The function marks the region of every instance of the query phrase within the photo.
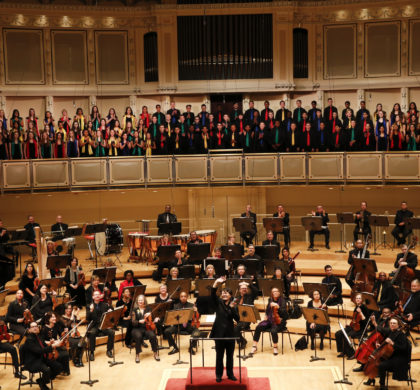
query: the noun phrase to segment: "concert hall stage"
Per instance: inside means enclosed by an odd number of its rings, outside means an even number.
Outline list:
[[[240,384],[239,380],[239,368],[234,369],[235,376],[238,378],[238,381],[234,381],[228,380],[225,374],[220,383],[217,383],[215,379],[215,367],[198,367],[193,369],[193,382],[190,381],[190,371],[188,371],[187,379],[179,378],[170,378],[166,385],[166,390],[211,390],[215,389],[226,390],[270,390],[270,383],[269,378],[252,378],[248,377],[248,372],[246,367],[242,367],[242,380]]]

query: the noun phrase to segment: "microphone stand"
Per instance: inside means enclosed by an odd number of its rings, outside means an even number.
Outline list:
[[[333,382],[336,384],[343,384],[352,385],[352,381],[351,383],[347,378],[348,375],[346,375],[345,366],[345,361],[346,357],[344,353],[343,354],[342,361],[343,369],[342,367],[343,376],[341,380],[337,380]],[[342,351],[344,351],[345,339],[349,342],[350,346],[352,344],[348,338],[348,337],[344,329],[344,327],[343,329],[340,322],[339,324],[343,333],[342,346]]]
[[[177,329],[178,333],[177,337],[178,341],[178,360],[174,363],[172,364],[175,365],[184,364],[188,364],[188,362],[185,362],[181,360],[181,352],[180,337],[180,325],[179,321],[180,317],[178,314],[176,318],[177,320]],[[191,351],[190,349],[190,353],[191,355]]]
[[[87,381],[82,381],[79,383],[88,385],[92,388],[93,384],[99,382],[99,380],[95,379],[91,379],[91,369],[90,350],[89,346],[90,348],[89,338],[87,337],[89,330],[89,329],[93,323],[93,321],[91,321],[88,325],[84,336],[77,346],[79,346],[83,347],[84,340],[87,340],[87,346],[86,353],[87,351],[88,368],[88,377],[89,377]]]

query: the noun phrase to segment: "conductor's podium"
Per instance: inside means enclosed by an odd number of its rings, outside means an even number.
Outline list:
[[[238,380],[234,381],[227,379],[225,372],[221,382],[217,383],[215,379],[215,367],[198,367],[193,369],[193,375],[192,382],[191,384],[190,370],[186,379],[174,378],[169,379],[166,385],[166,390],[212,390],[217,389],[240,390],[270,390],[270,383],[268,378],[248,378],[247,368],[242,367],[242,379],[240,384],[239,379],[239,368],[234,368],[234,373]]]

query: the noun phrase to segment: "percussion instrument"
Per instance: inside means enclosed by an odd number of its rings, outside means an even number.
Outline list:
[[[144,249],[144,239],[147,235],[146,233],[136,232],[129,232],[128,236],[129,244],[129,254],[130,252],[129,260],[141,260]]]
[[[213,252],[215,245],[217,237],[217,232],[214,230],[197,230],[196,233],[199,238],[204,242],[212,244],[210,246],[211,252]]]
[[[106,236],[106,246],[105,255],[112,254],[116,254],[121,253],[123,246],[123,233],[120,225],[116,224],[108,224],[105,232]]]
[[[181,251],[184,252],[188,251],[187,250],[187,243],[189,239],[189,235],[185,234],[180,234],[182,235],[173,235],[172,238],[173,244],[178,245],[181,247]]]
[[[95,233],[95,241],[96,253],[101,256],[102,256],[105,254],[106,246],[106,236],[105,232]]]
[[[76,241],[75,237],[67,237],[69,238],[65,238],[62,240],[63,244],[63,248],[66,253],[72,253],[73,250],[76,245]]]
[[[146,259],[152,261],[157,253],[157,249],[160,243],[163,236],[145,236],[144,239],[144,243],[145,253]]]

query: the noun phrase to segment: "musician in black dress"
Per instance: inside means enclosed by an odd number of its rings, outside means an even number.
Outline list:
[[[355,247],[350,252],[349,250],[348,263],[350,266],[350,268],[347,275],[345,279],[347,283],[350,287],[351,289],[354,285],[355,276],[354,263],[354,259],[356,258],[360,259],[361,258],[369,258],[370,255],[368,249],[364,250],[364,245],[362,240],[358,239],[355,243]]]
[[[354,309],[351,323],[344,328],[349,338],[357,338],[361,336],[364,330],[368,320],[369,316],[369,311],[366,306],[362,302],[362,297],[359,293],[355,297],[355,301],[356,305]],[[350,360],[354,358],[354,350],[353,346],[348,343],[341,329],[335,333],[336,344],[337,350],[339,353],[338,357],[346,356]]]
[[[235,303],[241,305],[254,305],[254,301],[258,295],[258,289],[254,283],[249,283],[244,281],[239,283],[238,288],[239,292],[239,296],[235,297],[234,300]],[[241,321],[236,324],[234,331],[234,336],[239,338],[238,343],[241,349],[245,349],[247,342],[247,340],[243,337],[242,332],[246,330],[250,329],[250,322],[245,322]]]
[[[77,306],[81,308],[85,305],[85,291],[84,287],[85,281],[85,276],[81,267],[78,263],[78,258],[73,258],[70,265],[66,269],[64,280],[66,284],[67,291],[70,295],[72,299],[75,299]]]
[[[355,221],[354,219],[355,227],[353,233],[355,243],[358,239],[360,234],[362,235],[365,240],[370,233],[371,235],[371,229],[369,221],[369,217],[371,214],[367,209],[367,202],[363,201],[362,203],[361,201],[361,209],[355,213]]]
[[[318,205],[316,211],[312,211],[312,215],[314,216],[318,216],[322,217],[322,226],[321,230],[316,231],[310,230],[309,232],[310,240],[310,244],[309,249],[313,249],[314,245],[314,236],[317,234],[321,234],[325,236],[325,247],[330,250],[329,244],[329,240],[330,232],[328,226],[329,219],[328,214],[324,209],[322,205]]]
[[[53,290],[51,295],[50,293],[49,295],[47,286],[45,284],[41,284],[38,289],[36,293],[32,303],[35,306],[32,310],[33,315],[35,320],[41,320],[41,323],[44,323],[45,317],[44,319],[45,314],[53,310],[53,301],[51,297],[52,295],[56,296],[58,294]]]
[[[284,236],[284,245],[285,247],[289,247],[290,241],[290,230],[289,213],[287,213],[284,209],[283,205],[278,205],[277,208],[277,212],[273,214],[273,217],[280,218],[284,219],[283,220],[283,231],[278,233],[274,233],[274,240],[278,241],[277,240],[277,235],[279,234],[283,234]]]
[[[328,290],[330,294],[334,290],[329,299],[327,303],[328,306],[334,306],[343,303],[342,294],[342,285],[340,279],[334,275],[333,276],[333,271],[331,265],[326,265],[324,268],[326,275],[322,280],[322,284],[328,284]]]
[[[24,295],[22,290],[19,289],[16,293],[16,299],[9,304],[6,316],[6,322],[8,322],[10,330],[14,333],[18,334],[21,336],[23,336],[26,330],[26,327],[24,321],[24,311],[29,308],[27,302],[23,298]]]
[[[320,336],[320,350],[323,350],[323,342],[325,335],[329,329],[329,325],[322,325],[313,323],[309,323],[307,320],[306,325],[307,332],[310,337],[311,341],[311,349],[314,350],[315,348],[315,339],[317,332]],[[317,290],[313,290],[310,295],[311,299],[306,306],[309,308],[315,308],[325,310],[329,309],[321,298],[321,293]]]
[[[404,244],[406,241],[406,237],[413,231],[407,226],[406,219],[410,218],[414,215],[412,211],[408,209],[407,202],[403,201],[401,204],[401,208],[396,213],[394,221],[395,225],[394,229],[392,230],[392,234],[396,240],[398,245]]]
[[[247,246],[252,242],[256,234],[257,230],[256,225],[256,221],[257,219],[256,214],[251,211],[251,205],[247,205],[246,207],[246,211],[240,215],[244,218],[249,218],[251,219],[251,223],[252,229],[249,231],[245,232],[241,232],[240,237],[245,241]]]
[[[282,250],[282,257],[280,260],[284,262],[287,267],[286,268],[286,272],[283,279],[284,281],[284,285],[285,289],[284,293],[286,299],[289,299],[291,284],[293,282],[296,280],[296,265],[294,260],[290,255],[289,249],[285,246]]]
[[[223,359],[226,352],[226,372],[228,379],[235,381],[238,379],[234,376],[233,367],[233,357],[235,346],[234,340],[223,340],[223,338],[234,338],[234,321],[239,322],[239,316],[236,305],[232,300],[232,292],[229,288],[225,288],[222,290],[220,298],[217,295],[217,289],[218,285],[224,283],[226,279],[224,276],[216,280],[211,291],[211,295],[216,309],[216,317],[211,331],[210,338],[221,338],[221,340],[215,340],[216,352],[216,382],[221,382],[224,368]]]
[[[266,309],[265,314],[264,320],[259,323],[256,328],[254,334],[253,341],[253,345],[252,349],[250,353],[252,355],[257,352],[257,348],[258,342],[263,331],[270,331],[273,343],[273,354],[278,356],[278,333],[286,329],[286,323],[288,316],[286,308],[286,304],[285,300],[281,297],[281,293],[277,287],[273,287],[271,290],[271,295],[268,301]],[[281,322],[277,323],[275,317],[275,310],[280,317],[280,321]]]
[[[53,348],[58,348],[63,344],[58,341],[54,341],[52,344],[47,346],[41,339],[39,334],[40,332],[39,326],[36,322],[32,322],[28,330],[28,334],[25,342],[23,346],[24,353],[23,356],[23,365],[30,370],[30,372],[41,372],[41,377],[36,380],[37,384],[40,386],[41,390],[49,390],[48,383],[56,377],[59,373],[63,371],[63,366],[56,360],[46,358],[48,353],[52,352]]]
[[[215,308],[213,306],[213,301],[210,296],[204,296],[198,295],[195,304],[197,307],[199,313],[202,314],[212,314],[215,312]],[[216,272],[214,267],[213,264],[208,264],[205,269],[205,273],[202,278],[202,279],[206,280],[213,281],[216,279]],[[210,285],[209,288],[210,290]]]
[[[19,283],[19,289],[23,290],[25,302],[26,300],[30,306],[32,303],[33,297],[35,296],[36,290],[35,286],[37,281],[37,273],[32,262],[28,262],[26,266],[21,279]]]
[[[65,237],[65,233],[68,229],[68,225],[62,222],[62,217],[63,216],[59,215],[56,218],[56,223],[51,226],[52,240],[53,241],[61,240]]]
[[[125,287],[122,291],[121,298],[117,301],[116,308],[120,307],[124,307],[124,312],[123,310],[122,316],[119,321],[119,324],[121,327],[126,329],[125,340],[125,344],[128,348],[131,344],[132,324],[130,314],[132,313],[131,308],[133,303],[132,300],[131,292],[129,288]]]
[[[135,343],[136,355],[135,359],[136,363],[140,363],[140,353],[142,350],[142,345],[144,345],[144,341],[146,338],[150,340],[155,361],[160,361],[158,353],[158,344],[155,332],[146,329],[145,319],[146,319],[148,315],[151,315],[151,308],[147,305],[147,301],[144,295],[139,295],[137,298],[137,302],[133,310],[131,315],[132,331],[132,339]]]
[[[113,354],[115,331],[112,329],[106,329],[100,330],[99,328],[101,323],[102,315],[107,312],[112,311],[112,307],[111,307],[106,303],[101,301],[101,294],[98,290],[93,293],[93,302],[87,308],[87,314],[86,319],[89,324],[92,320],[92,324],[89,329],[89,337],[90,360],[93,361],[94,359],[94,354],[96,347],[96,337],[103,335],[108,336],[107,345],[107,350],[106,354],[109,358],[113,358]]]
[[[157,221],[158,233],[159,235],[163,235],[164,232],[163,232],[161,228],[161,224],[168,223],[175,223],[177,222],[177,218],[175,214],[171,213],[171,205],[167,204],[166,206],[165,204],[165,212],[158,215]]]

